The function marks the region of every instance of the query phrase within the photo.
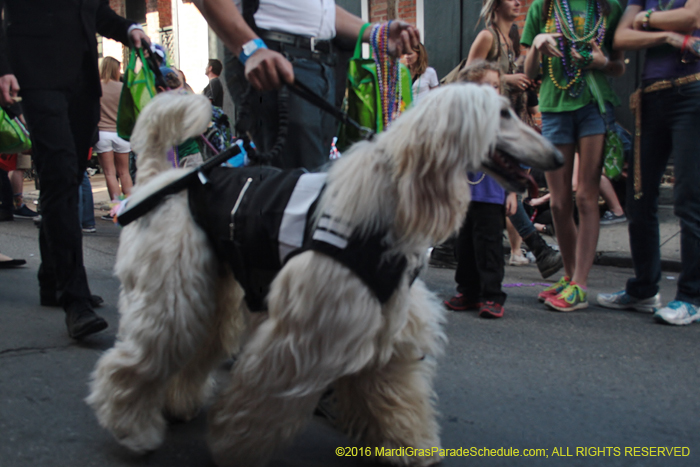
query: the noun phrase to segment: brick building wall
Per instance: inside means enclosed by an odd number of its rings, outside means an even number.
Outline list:
[[[391,19],[400,19],[414,25],[416,24],[416,4],[415,0],[369,0],[369,6],[370,22],[384,22]]]
[[[172,0],[140,0],[146,3],[146,9],[147,13],[158,13],[159,27],[163,28],[172,26]],[[117,13],[122,16],[126,16],[126,0],[109,0],[110,7]]]

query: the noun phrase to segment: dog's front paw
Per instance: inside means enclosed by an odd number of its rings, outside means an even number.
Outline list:
[[[155,450],[161,446],[164,440],[165,430],[165,426],[151,426],[138,432],[128,431],[119,431],[115,430],[114,435],[118,442],[125,447],[136,454],[142,455]]]

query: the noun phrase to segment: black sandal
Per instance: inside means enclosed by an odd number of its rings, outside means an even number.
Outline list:
[[[11,268],[13,268],[21,266],[26,264],[26,260],[22,259],[12,259],[10,260],[0,261],[0,269]]]

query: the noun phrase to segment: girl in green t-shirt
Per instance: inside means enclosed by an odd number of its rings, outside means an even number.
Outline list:
[[[540,109],[542,113],[542,132],[564,155],[565,167],[545,174],[551,194],[551,208],[566,275],[559,281],[539,294],[538,298],[550,308],[559,311],[570,311],[587,307],[587,279],[595,255],[599,232],[598,198],[606,127],[614,121],[613,107],[620,104],[608,82],[608,76],[621,76],[624,72],[623,53],[612,50],[612,40],[622,11],[617,0],[535,0],[529,10],[521,41],[528,48],[524,72],[532,79],[542,75],[540,94]],[[572,182],[574,155],[578,149],[580,160],[576,197],[580,221],[578,229],[573,218]],[[602,115],[597,101],[591,92],[591,85],[597,85],[601,99],[605,104],[606,112]]]

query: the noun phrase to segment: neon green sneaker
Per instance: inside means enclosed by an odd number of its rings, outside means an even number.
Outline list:
[[[574,282],[572,280],[566,288],[561,291],[557,296],[548,298],[545,302],[546,305],[552,309],[564,312],[587,308],[588,307],[587,296],[587,291]]]
[[[571,278],[567,276],[563,276],[559,281],[548,287],[538,294],[538,300],[541,302],[545,302],[548,298],[553,297],[557,295],[568,286],[571,281]]]

